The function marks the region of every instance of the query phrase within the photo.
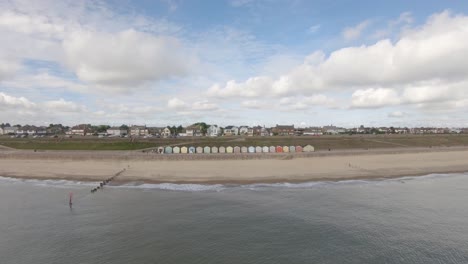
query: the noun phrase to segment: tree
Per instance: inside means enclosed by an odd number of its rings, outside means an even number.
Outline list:
[[[182,125],[179,125],[176,130],[177,134],[182,133],[183,132],[183,128]]]
[[[130,128],[127,126],[128,125],[122,124],[119,128],[123,130],[127,130]]]

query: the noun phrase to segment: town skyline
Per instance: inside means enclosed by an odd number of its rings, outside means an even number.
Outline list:
[[[39,1],[10,0],[0,2],[0,33],[4,41],[0,42],[0,119],[37,125],[60,123],[71,125],[78,123],[146,124],[151,126],[189,124],[202,120],[225,126],[231,123],[251,125],[260,124],[271,126],[277,123],[300,126],[333,124],[344,127],[364,126],[413,126],[468,127],[468,65],[464,59],[468,53],[468,30],[468,3],[461,1],[419,1],[405,2],[393,1],[379,2],[367,0],[351,1],[283,1],[246,0],[206,1],[199,2],[179,0],[142,1],[58,0]]]

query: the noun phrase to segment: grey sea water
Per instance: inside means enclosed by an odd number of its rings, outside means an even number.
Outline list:
[[[63,263],[284,263],[468,263],[468,174],[452,174],[390,180],[307,183],[299,184],[262,184],[242,186],[213,185],[209,186],[164,184],[160,185],[139,185],[111,187],[90,196],[89,191],[93,185],[63,181],[24,181],[0,178],[0,263],[7,264],[33,263],[38,264]],[[71,211],[68,205],[68,193],[73,191],[75,203]]]

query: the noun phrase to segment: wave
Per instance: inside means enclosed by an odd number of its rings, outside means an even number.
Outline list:
[[[152,184],[148,183],[132,182],[120,185],[109,185],[105,188],[118,189],[134,189],[149,190],[154,189],[172,191],[203,192],[213,191],[218,192],[227,190],[244,189],[255,191],[259,191],[277,189],[302,189],[325,188],[337,186],[356,185],[378,185],[390,183],[400,183],[408,181],[423,181],[439,179],[443,177],[468,176],[468,173],[455,173],[453,174],[431,174],[423,176],[407,176],[388,179],[382,178],[359,180],[325,181],[315,181],[296,183],[283,182],[277,183],[260,183],[240,185],[232,184],[186,184],[166,183]],[[0,183],[8,183],[12,184],[23,183],[32,184],[36,186],[48,187],[67,188],[94,187],[98,186],[100,182],[89,182],[65,180],[49,180],[23,179],[4,177],[0,176]]]

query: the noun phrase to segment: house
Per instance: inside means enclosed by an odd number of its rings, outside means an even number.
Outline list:
[[[37,131],[37,127],[28,125],[26,125],[18,128],[16,132],[17,135],[36,135]]]
[[[132,126],[130,129],[130,135],[133,136],[147,136],[149,135],[149,131],[147,127],[145,126]]]
[[[112,127],[106,130],[107,135],[112,136],[123,136],[128,134],[128,131],[125,129],[118,127]]]
[[[294,125],[275,125],[277,126],[272,128],[272,133],[275,135],[285,136],[290,135],[294,135],[295,132]]]
[[[47,129],[46,127],[40,126],[42,127],[37,127],[36,131],[36,135],[41,136],[46,136],[48,134]]]
[[[333,135],[346,133],[347,132],[345,128],[338,127],[331,125],[329,126],[324,126],[322,129],[323,133],[325,134],[329,134]],[[366,133],[366,134],[370,133],[370,128],[366,128],[362,126],[361,126],[355,131],[358,133]]]
[[[253,136],[261,136],[262,132],[262,130],[266,130],[265,129],[264,125],[263,127],[261,126],[254,126],[253,129]]]
[[[91,134],[92,134],[91,126],[86,124],[79,124],[81,125],[74,126],[66,133],[69,135],[76,135],[85,136]]]
[[[222,134],[222,130],[221,127],[220,127],[216,125],[213,125],[209,126],[207,131],[207,135],[211,137],[217,137],[221,135]]]
[[[168,127],[164,127],[166,128],[163,128],[161,132],[161,136],[165,138],[170,137],[172,135],[171,131]]]
[[[248,128],[249,130],[248,126],[240,126],[239,129],[239,135],[246,135],[248,132]]]
[[[203,136],[202,130],[200,125],[191,125],[186,128],[186,136]]]
[[[260,136],[269,136],[270,134],[270,133],[269,129],[268,129],[264,127],[261,128]]]
[[[4,135],[11,135],[15,134],[18,129],[18,127],[14,126],[10,126],[12,127],[4,127],[3,130]]]
[[[239,134],[239,128],[235,126],[228,126],[224,128],[224,135],[229,136],[234,136]]]
[[[254,128],[250,128],[249,126],[247,133],[247,136],[254,136]]]
[[[323,133],[322,128],[318,127],[309,127],[304,129],[303,134],[305,136],[319,136],[323,135]]]

